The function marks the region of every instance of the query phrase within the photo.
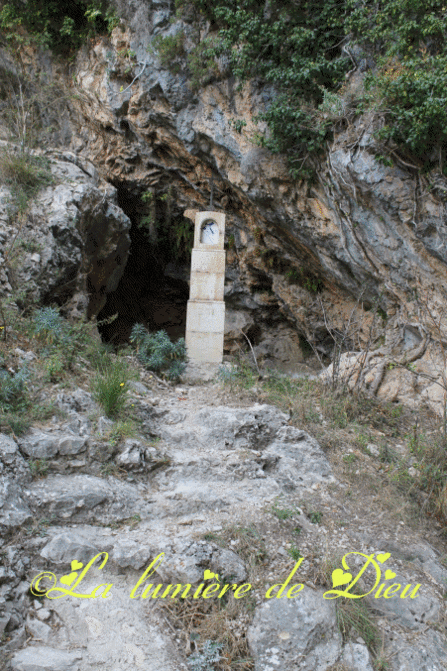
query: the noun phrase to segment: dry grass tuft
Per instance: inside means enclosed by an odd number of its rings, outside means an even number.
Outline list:
[[[249,650],[246,632],[251,618],[247,612],[244,601],[239,601],[230,596],[228,598],[191,601],[187,599],[162,600],[157,603],[157,607],[166,619],[171,629],[183,638],[187,654],[200,650],[205,641],[211,640],[222,645],[221,660],[215,664],[216,671],[253,671],[254,665]]]

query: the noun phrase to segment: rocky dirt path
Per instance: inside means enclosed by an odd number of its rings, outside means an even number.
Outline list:
[[[370,486],[382,466],[371,451],[365,460],[340,458],[340,452],[324,452],[316,440],[293,423],[288,415],[254,395],[237,396],[216,384],[165,387],[143,372],[141,382],[134,383],[130,402],[141,423],[141,434],[112,446],[112,422],[100,416],[90,394],[82,389],[58,392],[54,399],[66,415],[34,429],[20,439],[0,435],[2,523],[0,590],[0,627],[3,631],[3,668],[21,671],[165,670],[252,669],[258,671],[345,670],[440,671],[447,668],[444,549],[435,524],[428,520],[409,525],[395,500],[394,509],[382,491]],[[324,599],[323,594],[332,587],[333,570],[342,568],[341,559],[349,551],[374,556],[376,564],[366,568],[358,594],[367,594],[382,569],[381,585],[400,585],[393,598],[375,597],[377,589],[361,599]],[[96,561],[78,587],[87,595],[99,584],[112,585],[107,598],[37,598],[28,592],[30,581],[42,571],[51,571],[59,578],[82,569],[100,552],[108,553],[108,560],[100,570]],[[218,584],[205,575],[206,570],[218,575],[221,585],[252,585],[243,598],[235,599],[233,586],[222,599],[190,597],[198,585]],[[187,599],[140,598],[147,583],[192,585]],[[305,585],[295,598],[265,598],[270,586],[284,582],[301,558],[302,562],[290,584]],[[144,570],[161,554],[155,573],[129,598]],[[206,641],[220,642],[220,662],[206,662]],[[352,577],[364,566],[366,558],[359,554],[346,558]],[[44,461],[48,469],[45,477],[32,477],[29,466]],[[420,586],[415,598],[400,596],[405,585]]]

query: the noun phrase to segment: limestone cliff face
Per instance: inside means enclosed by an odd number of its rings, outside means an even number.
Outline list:
[[[173,35],[181,28],[185,33],[185,51],[191,50],[198,26],[178,20],[171,23],[170,2],[118,1],[117,8],[124,21],[108,38],[98,38],[80,51],[66,82],[74,94],[71,100],[71,150],[89,159],[105,179],[125,194],[126,215],[141,214],[141,195],[150,190],[155,198],[170,196],[165,226],[180,219],[185,208],[207,209],[213,192],[213,208],[226,210],[228,243],[225,297],[227,308],[226,351],[234,351],[243,339],[241,331],[250,334],[259,356],[281,362],[287,367],[304,358],[300,347],[303,337],[313,343],[322,355],[332,353],[334,332],[343,332],[349,348],[359,350],[369,342],[375,305],[380,308],[374,329],[374,347],[384,346],[395,355],[419,346],[428,332],[439,339],[445,333],[443,317],[447,271],[445,179],[439,175],[426,176],[397,157],[393,167],[384,166],[376,157],[380,153],[373,136],[377,121],[372,117],[358,117],[340,129],[316,167],[317,179],[312,185],[291,178],[284,160],[255,145],[255,116],[268,104],[273,92],[253,80],[240,89],[219,62],[220,76],[198,90],[192,87],[186,60],[180,58],[176,75],[163,66],[151,44],[155,35]],[[347,94],[359,87],[360,74],[354,73]],[[89,312],[98,313],[101,302],[95,301]],[[201,26],[201,39],[209,33],[209,25]],[[175,271],[186,276],[187,263]],[[234,119],[245,121],[245,126],[234,125]]]

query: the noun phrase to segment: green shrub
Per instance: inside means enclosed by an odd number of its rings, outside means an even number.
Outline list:
[[[16,412],[3,412],[0,408],[0,431],[3,432],[12,433],[18,436],[24,434],[30,428],[31,424],[30,417],[24,416],[23,412],[18,413]]]
[[[272,151],[287,154],[292,174],[308,178],[311,174],[309,157],[323,149],[332,127],[317,112],[318,106],[325,100],[325,91],[335,91],[340,88],[350,63],[342,51],[346,5],[338,0],[314,0],[271,2],[267,6],[254,0],[220,0],[212,4],[205,0],[194,0],[193,4],[220,29],[216,37],[198,45],[188,58],[194,82],[203,83],[203,76],[214,76],[215,57],[223,56],[228,61],[234,75],[241,81],[256,77],[264,84],[271,84],[271,89],[266,88],[266,111],[259,115],[258,120],[266,122],[270,132],[259,137],[260,143]],[[202,57],[202,67],[197,67],[198,57]]]
[[[172,380],[177,380],[181,375],[185,369],[186,350],[184,338],[179,339],[174,343],[171,342],[167,333],[163,330],[150,334],[142,324],[135,324],[131,330],[130,340],[136,348],[138,358],[147,368],[156,372],[162,372],[165,377]]]
[[[118,359],[104,367],[94,379],[92,385],[92,392],[95,399],[102,407],[108,417],[113,418],[117,417],[124,409],[126,404],[126,395],[129,388],[128,384],[129,380],[129,371],[127,363]]]
[[[26,383],[29,377],[29,372],[24,365],[19,371],[12,375],[8,373],[8,371],[0,369],[0,411],[8,411],[20,409],[26,404]]]
[[[29,419],[25,413],[30,404],[27,391],[27,383],[31,375],[25,365],[13,375],[4,369],[0,369],[0,431],[12,432],[17,435],[20,435],[27,431],[30,425]]]
[[[27,39],[21,27],[40,45],[51,48],[59,52],[66,52],[77,48],[84,42],[86,38],[95,34],[111,32],[119,23],[119,19],[111,2],[107,0],[72,0],[68,3],[64,0],[33,0],[25,3],[20,0],[9,0],[2,4],[0,11],[0,29],[17,45]]]
[[[343,90],[346,73],[366,60],[378,66],[366,76],[363,109],[374,109],[385,121],[378,134],[379,140],[395,142],[400,149],[421,159],[426,168],[445,167],[447,151],[447,109],[445,103],[445,91],[447,83],[447,27],[444,4],[442,0],[347,0],[309,0],[260,3],[255,0],[192,0],[192,2],[176,2],[179,9],[192,7],[217,28],[218,33],[198,43],[188,57],[193,87],[202,86],[216,75],[216,57],[222,56],[228,61],[233,73],[241,82],[256,78],[263,87],[265,109],[257,119],[267,124],[268,132],[258,135],[258,143],[275,152],[287,155],[292,175],[309,178],[313,172],[312,159],[323,150],[336,125],[347,113],[347,103]],[[349,106],[352,111],[357,103],[354,99]]]
[[[32,334],[43,346],[41,352],[45,357],[45,370],[49,379],[53,380],[61,377],[66,369],[71,369],[78,356],[84,354],[94,356],[93,350],[99,349],[98,345],[91,346],[90,325],[82,321],[76,324],[71,324],[61,316],[57,308],[45,307],[35,311],[33,317]]]
[[[445,19],[445,6],[442,0],[386,0],[380,4],[375,0],[359,3],[355,0],[347,0],[348,12],[346,27],[359,44],[377,59],[378,70],[369,74],[365,83],[367,94],[365,99],[366,105],[383,113],[385,122],[378,135],[382,140],[393,140],[401,148],[423,160],[428,168],[434,165],[444,166],[447,146],[447,112],[445,102],[445,91],[447,84],[447,25]]]
[[[220,50],[220,45],[216,41],[215,37],[209,37],[200,42],[194,50],[188,55],[187,60],[189,69],[192,76],[190,82],[192,89],[197,90],[202,87],[207,85],[219,76],[219,69],[216,58]]]
[[[299,549],[294,545],[292,545],[287,551],[287,552],[291,558],[297,561],[301,558],[301,555]]]
[[[63,318],[56,308],[45,307],[37,310],[34,314],[33,323],[34,321],[33,331],[35,336],[47,345],[57,345],[68,346],[70,342],[70,325]]]
[[[173,35],[164,36],[158,35],[153,41],[152,46],[156,49],[158,57],[162,65],[169,68],[174,72],[179,72],[180,66],[176,59],[184,55],[184,41],[185,35],[182,30]]]
[[[200,652],[196,652],[188,658],[188,665],[192,671],[214,671],[215,667],[214,665],[221,659],[220,651],[222,650],[222,644],[208,640],[204,644]]]

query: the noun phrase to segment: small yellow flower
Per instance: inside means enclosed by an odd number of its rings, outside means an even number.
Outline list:
[[[120,383],[121,388],[123,385],[124,387],[124,383]]]

